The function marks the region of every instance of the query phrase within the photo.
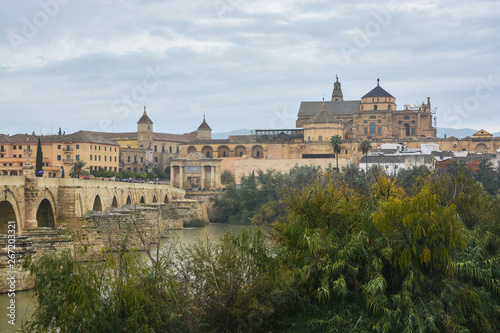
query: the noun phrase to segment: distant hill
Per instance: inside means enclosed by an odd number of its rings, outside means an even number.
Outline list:
[[[251,133],[251,131],[247,129],[237,129],[239,130],[235,130],[228,132],[216,133],[212,133],[212,138],[215,139],[227,139],[229,136],[234,135],[250,135]]]
[[[480,130],[467,128],[462,129],[448,128],[442,128],[438,127],[437,130],[437,136],[441,138],[443,138],[446,133],[446,137],[450,137],[453,136],[457,138],[462,138],[467,136],[471,136]],[[496,132],[494,133],[490,133],[494,136],[492,137],[496,137],[500,136],[500,132]]]

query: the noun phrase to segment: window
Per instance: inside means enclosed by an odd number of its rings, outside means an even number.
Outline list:
[[[143,157],[141,157],[141,164],[143,161]]]
[[[376,117],[374,116],[370,116],[369,119],[376,119]]]
[[[61,159],[61,155],[57,155],[57,160],[60,161]]]
[[[414,120],[410,123],[413,125],[415,125],[416,121]]]
[[[97,155],[94,155],[94,160],[97,161]]]
[[[91,166],[89,166],[89,170],[92,171],[93,169],[93,167]]]
[[[79,149],[79,145],[77,143],[76,148],[77,149]]]
[[[114,150],[116,152],[117,151],[116,148],[116,146]]]
[[[107,156],[105,154],[104,158],[104,161],[107,161]]]
[[[80,160],[80,155],[76,155],[76,160]]]
[[[15,151],[17,149],[15,145],[14,144],[13,148]]]
[[[110,156],[109,161],[112,162],[112,156]]]
[[[377,133],[378,135],[382,135],[381,131],[381,127],[378,127],[377,129]]]
[[[134,156],[134,163],[137,163],[137,156]]]
[[[391,110],[391,105],[388,105],[388,110]]]
[[[162,153],[166,152],[165,151],[165,146],[162,146]]]
[[[101,161],[101,155],[99,155],[98,159],[99,157],[99,161]]]
[[[370,125],[370,133],[371,135],[375,135],[375,130],[376,126],[374,122],[371,122]]]
[[[90,145],[90,150],[92,150],[92,145]]]
[[[105,172],[107,169],[106,165],[104,168]]]
[[[374,105],[374,110],[378,110],[378,106],[376,105]]]
[[[158,157],[154,157],[154,160],[157,164],[158,162]]]
[[[108,150],[107,149],[106,145],[104,151]]]
[[[381,120],[378,120],[377,123],[380,124],[381,122]]]
[[[101,146],[99,146],[99,152],[101,150]]]
[[[406,136],[409,136],[410,134],[410,125],[407,123],[405,123],[404,126],[406,130],[405,133]]]
[[[16,158],[18,156],[15,154],[14,153],[13,158]]]
[[[66,157],[66,161],[69,162],[71,162],[71,155],[67,155]]]
[[[94,146],[94,150],[97,150],[97,146]]]
[[[127,159],[130,164],[131,159],[130,155],[129,157],[128,155]]]
[[[58,145],[57,148],[60,149],[61,149],[61,145]]]
[[[157,146],[155,144],[154,148],[154,152],[157,152]]]
[[[415,127],[411,128],[411,131],[412,135],[415,135]]]
[[[22,148],[22,146],[18,146],[18,149],[21,150]]]
[[[364,134],[367,135],[368,134],[368,130],[366,126],[364,129]]]
[[[366,120],[364,120],[364,124],[367,124],[369,122]]]
[[[402,125],[402,121],[398,121],[398,124],[401,125]]]
[[[90,155],[90,159],[92,162],[92,155]]]
[[[117,157],[115,155],[115,162],[117,162]]]
[[[322,136],[318,136],[318,142],[322,142]]]
[[[69,151],[71,150],[69,143],[67,146],[66,144],[66,150]]]
[[[4,146],[0,146],[0,151],[2,152],[6,151],[4,149]]]
[[[176,150],[177,153],[179,153],[179,147],[177,147]]]
[[[172,146],[170,146],[169,149],[169,153],[172,153]]]
[[[404,116],[404,120],[408,120],[411,118],[408,116]]]

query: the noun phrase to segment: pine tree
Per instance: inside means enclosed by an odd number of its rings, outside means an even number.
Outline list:
[[[43,154],[41,146],[41,137],[39,137],[38,140],[37,150],[36,159],[36,175],[37,177],[41,177],[43,173]]]

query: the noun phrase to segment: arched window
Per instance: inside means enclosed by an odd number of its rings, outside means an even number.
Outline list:
[[[374,110],[378,110],[378,106],[376,105],[374,105]]]
[[[406,136],[409,136],[410,134],[410,125],[407,123],[405,123],[404,126],[406,130],[405,133],[406,131]]]
[[[375,122],[371,122],[370,125],[370,135],[375,135],[376,131],[376,127]]]

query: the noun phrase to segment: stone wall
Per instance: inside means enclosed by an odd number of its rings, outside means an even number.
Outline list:
[[[221,192],[187,192],[186,194],[186,198],[204,203],[206,208],[208,221],[213,221],[215,217],[215,212],[213,207],[213,203],[209,200],[211,199],[209,198]]]

